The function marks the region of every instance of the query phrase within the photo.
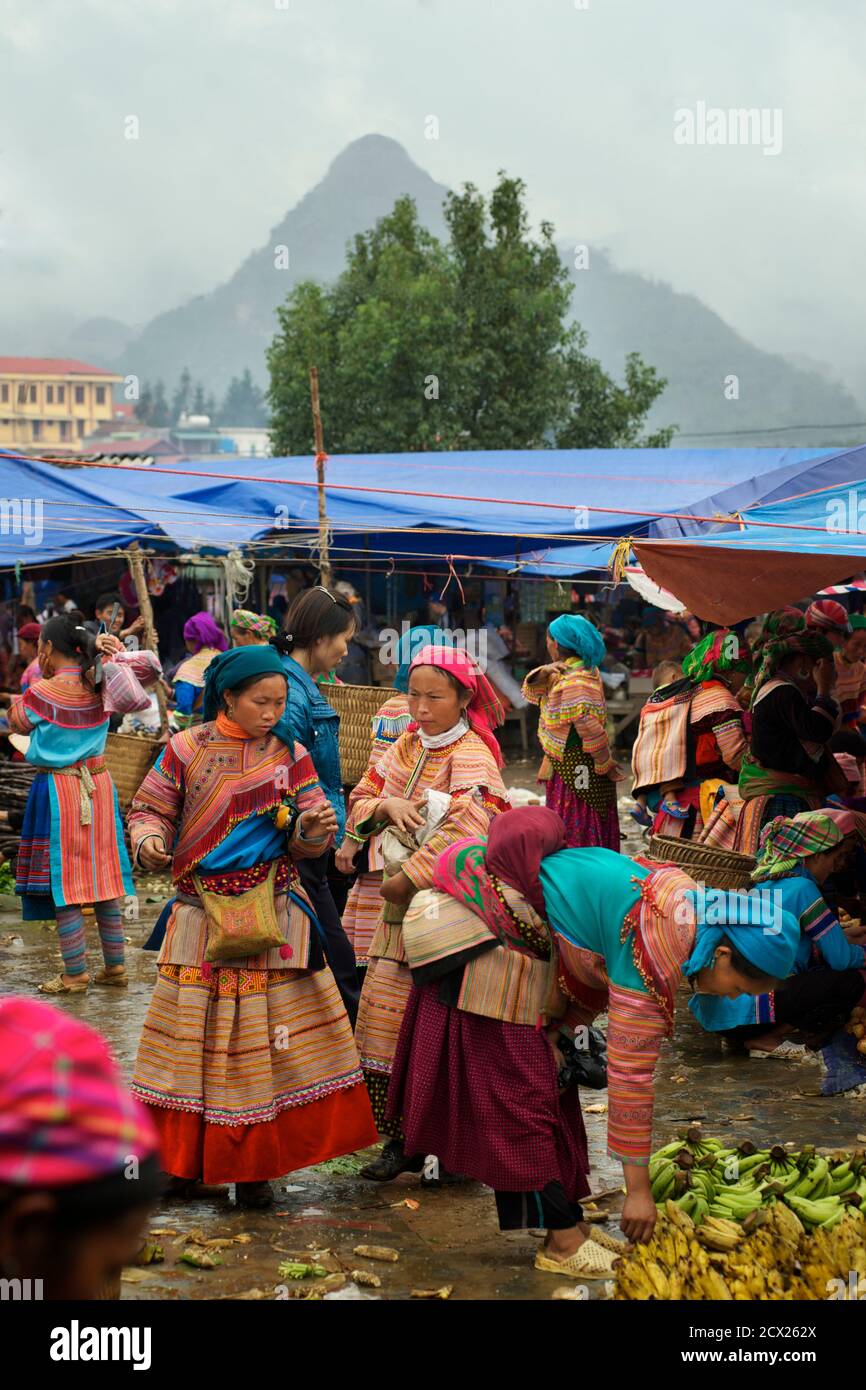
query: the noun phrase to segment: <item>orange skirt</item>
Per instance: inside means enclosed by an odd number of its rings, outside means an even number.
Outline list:
[[[147,1108],[158,1130],[164,1171],[181,1178],[201,1179],[206,1183],[250,1182],[266,1181],[375,1144],[378,1138],[365,1085],[361,1084],[281,1113],[268,1122],[234,1126],[209,1123],[199,1114],[153,1106]]]

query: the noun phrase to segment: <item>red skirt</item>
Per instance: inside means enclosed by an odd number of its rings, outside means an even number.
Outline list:
[[[586,1135],[576,1086],[559,1097],[556,1085],[556,1061],[543,1033],[530,1026],[507,1023],[441,1005],[436,984],[412,989],[400,1033],[389,1092],[389,1114],[402,1117],[407,1153],[433,1153],[450,1170],[502,1191],[536,1191],[554,1181],[560,1182],[568,1199],[574,1203],[589,1194]]]

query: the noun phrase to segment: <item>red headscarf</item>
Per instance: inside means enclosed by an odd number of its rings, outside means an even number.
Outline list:
[[[40,640],[41,628],[39,624],[35,622],[31,622],[25,624],[18,629],[18,635],[19,641],[22,640],[33,642],[38,642]]]
[[[421,666],[433,666],[445,671],[455,678],[462,686],[472,692],[472,698],[466,710],[466,714],[471,728],[484,742],[496,760],[497,766],[502,767],[504,759],[493,729],[502,724],[505,717],[505,711],[495,691],[487,678],[464,650],[436,645],[424,646],[411,663],[409,673]]]
[[[513,888],[544,918],[546,912],[539,872],[541,863],[544,858],[566,848],[566,828],[560,816],[548,808],[528,806],[494,817],[490,827],[485,858],[487,871]]]

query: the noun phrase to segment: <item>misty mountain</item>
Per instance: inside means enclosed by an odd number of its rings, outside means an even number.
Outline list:
[[[703,443],[824,444],[853,442],[859,433],[826,428],[860,419],[863,410],[843,387],[818,370],[763,351],[746,341],[694,295],[680,293],[668,285],[615,267],[603,250],[590,247],[588,268],[571,270],[575,286],[573,311],[589,334],[588,350],[618,376],[626,353],[635,349],[669,381],[668,387],[650,415],[650,426],[676,422],[683,444],[699,443],[693,436],[721,432]],[[265,351],[276,327],[274,312],[296,282],[305,279],[333,280],[343,268],[347,241],[390,211],[399,195],[414,197],[421,222],[437,235],[444,234],[442,203],[447,191],[411,160],[401,145],[389,138],[370,134],[350,144],[332,163],[325,176],[286,216],[225,284],[153,319],[131,343],[110,353],[110,363],[151,382],[160,377],[172,387],[185,366],[219,396],[248,365],[259,385],[266,385]],[[725,398],[726,378],[737,377],[738,399]],[[107,353],[93,358],[109,365]],[[562,250],[569,266],[573,251]],[[750,434],[773,426],[774,433]]]

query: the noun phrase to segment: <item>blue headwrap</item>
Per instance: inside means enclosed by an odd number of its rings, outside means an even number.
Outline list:
[[[549,627],[550,636],[563,648],[579,656],[586,666],[591,668],[600,666],[606,654],[605,644],[598,630],[586,619],[579,615],[563,614],[553,620]]]
[[[695,902],[697,926],[694,950],[681,969],[687,978],[712,964],[715,951],[724,937],[747,960],[770,979],[786,979],[793,970],[801,937],[799,919],[780,906],[778,889],[766,884],[761,891],[757,888],[742,892],[706,889],[690,895]]]
[[[271,645],[252,645],[228,650],[212,660],[206,669],[202,705],[204,722],[214,720],[223,708],[222,695],[252,676],[280,675],[286,679],[286,672],[279,654]],[[273,731],[283,738],[280,726],[284,721],[284,717]]]
[[[394,682],[395,688],[405,694],[408,690],[408,678],[410,665],[425,646],[431,645],[452,648],[454,644],[441,628],[431,624],[414,626],[402,635],[398,644],[398,652],[400,663]]]

